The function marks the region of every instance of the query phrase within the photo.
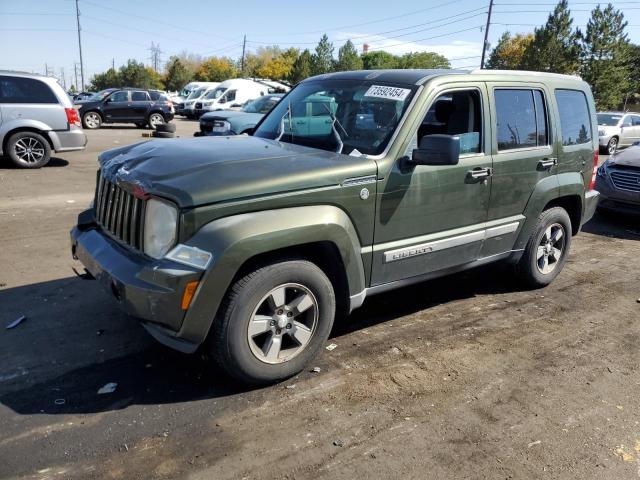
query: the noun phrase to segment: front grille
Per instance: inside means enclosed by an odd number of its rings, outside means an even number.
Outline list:
[[[195,108],[198,109],[202,109],[202,103],[199,102],[195,104]]]
[[[106,179],[99,172],[96,191],[95,208],[96,220],[100,226],[118,240],[138,250],[142,250],[142,226],[144,206],[144,200],[138,198]]]
[[[610,174],[612,181],[616,188],[629,191],[640,192],[640,172],[626,171],[612,171]]]

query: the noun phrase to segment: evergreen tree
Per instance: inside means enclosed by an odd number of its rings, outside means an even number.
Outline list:
[[[164,82],[168,91],[179,91],[192,79],[192,75],[178,57],[172,56],[167,64]]]
[[[317,75],[333,71],[334,63],[333,55],[334,49],[333,44],[329,40],[325,33],[321,38],[312,57],[313,58],[312,65],[312,74]]]
[[[361,70],[363,67],[363,62],[351,40],[349,40],[338,50],[338,60],[335,67],[335,71],[344,71]]]
[[[560,0],[544,26],[535,29],[533,40],[524,52],[521,68],[527,70],[574,74],[579,71],[580,47],[579,42],[581,35],[579,30],[572,30],[573,21],[568,6],[568,0]]]
[[[305,49],[298,57],[295,61],[293,67],[290,77],[290,81],[294,84],[296,84],[312,75],[313,56],[308,49]]]
[[[534,34],[518,34],[512,37],[509,32],[505,32],[501,37],[498,43],[490,55],[486,64],[486,68],[491,69],[496,69],[515,70],[521,68],[523,61],[523,57],[526,50],[534,39]]]
[[[606,8],[596,7],[592,12],[591,18],[588,23],[582,45],[583,49],[581,75],[591,86],[597,105],[599,109],[614,109],[619,107],[623,104],[625,96],[630,92],[632,74],[631,49],[628,38],[624,31],[627,24],[621,11],[614,9],[611,3]]]

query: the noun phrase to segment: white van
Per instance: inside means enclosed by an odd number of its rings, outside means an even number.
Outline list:
[[[207,87],[213,87],[217,86],[220,82],[207,82],[193,81],[185,85],[180,92],[179,95],[186,99],[192,92],[200,88]]]
[[[195,118],[195,111],[196,103],[211,91],[216,89],[220,83],[216,82],[200,82],[208,84],[198,87],[190,93],[188,97],[180,104],[177,113],[185,116],[188,118]]]
[[[195,115],[198,116],[210,111],[225,110],[241,106],[248,101],[264,95],[269,94],[270,86],[245,79],[231,79],[221,83],[214,89],[209,91],[196,102],[195,107]]]

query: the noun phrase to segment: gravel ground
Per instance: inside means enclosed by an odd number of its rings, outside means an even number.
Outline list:
[[[519,290],[503,267],[493,266],[418,285],[368,299],[363,308],[335,326],[331,341],[338,347],[322,354],[315,365],[321,372],[306,372],[280,385],[249,391],[221,376],[200,356],[181,355],[155,343],[138,324],[124,316],[94,282],[80,279],[71,270],[82,266],[70,258],[68,231],[92,197],[98,151],[140,140],[140,129],[110,126],[90,133],[87,151],[60,155],[44,170],[26,171],[0,165],[0,424],[0,478],[103,479],[166,478],[214,479],[493,478],[631,479],[640,477],[640,348],[640,223],[637,219],[596,216],[576,239],[565,270],[551,287],[534,291]],[[191,136],[197,123],[177,119],[178,135]],[[28,319],[10,331],[3,326],[23,314]],[[111,382],[118,384],[114,393],[98,395],[97,390]]]

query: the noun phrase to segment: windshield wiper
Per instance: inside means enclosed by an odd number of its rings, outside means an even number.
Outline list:
[[[322,105],[327,111],[329,115],[332,120],[331,127],[332,125],[332,131],[338,143],[338,148],[336,149],[336,153],[342,153],[343,147],[344,149],[344,144],[340,135],[336,127],[336,123],[344,133],[345,137],[350,137],[346,131],[339,121],[331,111],[327,104],[323,102]]]

